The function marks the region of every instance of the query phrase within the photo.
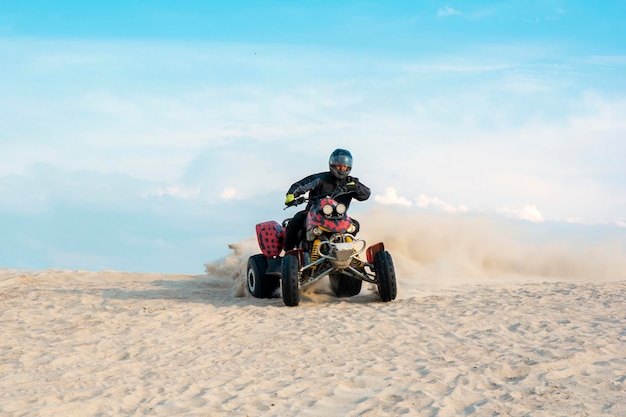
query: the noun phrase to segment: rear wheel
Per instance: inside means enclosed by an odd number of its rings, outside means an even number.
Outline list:
[[[248,260],[246,277],[248,290],[251,295],[257,298],[272,298],[276,290],[279,286],[279,280],[275,277],[266,275],[266,273],[268,266],[267,258],[261,254],[251,256]]]
[[[397,286],[394,265],[391,256],[388,252],[383,250],[375,254],[374,261],[374,265],[378,287],[379,297],[385,302],[391,301],[395,299],[397,295]]]
[[[331,289],[337,297],[350,297],[355,296],[359,294],[362,288],[362,280],[348,275],[342,274],[330,274],[329,277]]]
[[[288,255],[283,258],[281,269],[282,297],[286,306],[297,306],[300,300],[299,283],[299,276],[298,272],[299,268],[299,263],[297,257],[290,255]]]

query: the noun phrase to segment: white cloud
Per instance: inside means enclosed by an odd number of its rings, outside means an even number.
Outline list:
[[[460,205],[456,206],[441,200],[435,197],[430,197],[423,194],[420,194],[416,200],[416,205],[419,207],[429,209],[433,208],[439,210],[451,213],[465,212],[469,211],[465,205]]]
[[[437,11],[437,16],[440,17],[451,16],[464,14],[460,11],[452,8],[447,5]]]
[[[150,193],[144,194],[144,197],[154,196],[161,197],[168,196],[176,199],[187,200],[191,200],[197,198],[200,194],[201,190],[200,187],[169,186],[164,187],[159,187],[154,191]]]
[[[626,65],[626,55],[595,55],[588,58],[587,62],[594,65]]]
[[[608,102],[601,91],[593,94],[594,80],[585,79],[577,86],[573,60],[562,65],[540,65],[536,62],[563,62],[558,50],[544,45],[475,45],[464,56],[426,55],[417,60],[363,58],[355,72],[350,59],[338,56],[304,49],[293,59],[280,50],[262,64],[244,60],[243,48],[216,50],[228,54],[219,69],[228,69],[233,62],[242,62],[266,75],[282,64],[287,72],[306,71],[298,79],[257,81],[238,71],[217,82],[210,73],[194,73],[200,58],[208,60],[215,46],[207,45],[168,48],[161,59],[162,48],[148,43],[152,52],[136,58],[122,46],[111,45],[102,52],[123,51],[121,61],[111,62],[117,71],[98,72],[94,66],[69,56],[63,72],[76,79],[63,93],[30,91],[28,80],[16,72],[9,79],[11,95],[0,98],[3,132],[1,175],[23,175],[33,163],[44,162],[68,171],[90,170],[102,174],[118,174],[138,181],[138,189],[181,200],[196,198],[199,202],[260,197],[283,190],[302,176],[325,169],[328,153],[339,144],[354,151],[358,177],[384,193],[375,197],[381,203],[408,206],[419,204],[434,209],[461,212],[467,208],[418,194],[439,195],[493,212],[500,206],[521,207],[527,200],[541,206],[546,219],[557,220],[578,217],[585,221],[609,221],[619,217],[626,193],[620,192],[624,171],[622,161],[625,103],[618,88]],[[168,74],[155,89],[142,71],[142,62],[151,62],[150,72]],[[606,65],[623,65],[622,55],[591,58]],[[42,76],[47,80],[65,82],[66,76],[47,67]],[[322,62],[322,77],[305,70],[312,61]],[[447,5],[441,14],[462,14]],[[119,193],[118,187],[111,187],[108,199]],[[70,47],[59,43],[52,45],[62,51]],[[13,199],[7,190],[3,191],[6,202]],[[392,184],[397,188],[385,191],[386,184]],[[45,194],[53,197],[50,187]]]
[[[410,206],[413,204],[409,200],[403,197],[398,196],[397,192],[395,188],[387,188],[384,194],[380,195],[375,195],[374,200],[382,204],[391,205],[395,205]]]
[[[498,83],[493,85],[506,92],[510,92],[516,94],[527,94],[531,95],[539,93],[544,93],[552,91],[558,86],[558,84],[549,80],[544,79],[540,76],[532,73],[513,73],[505,75]]]
[[[233,187],[225,187],[222,191],[220,195],[221,198],[225,200],[229,200],[237,198],[238,192],[237,194],[237,190]]]
[[[526,204],[523,209],[519,210],[506,207],[500,208],[498,211],[506,216],[528,221],[533,222],[542,222],[544,219],[542,215],[539,211],[535,205]]]
[[[475,74],[501,72],[509,70],[513,70],[517,67],[512,64],[495,62],[491,63],[487,62],[481,62],[470,60],[466,61],[457,59],[448,59],[437,62],[430,63],[426,62],[422,62],[417,64],[412,64],[405,67],[408,72],[423,74],[435,74],[440,75],[443,73],[462,73]]]

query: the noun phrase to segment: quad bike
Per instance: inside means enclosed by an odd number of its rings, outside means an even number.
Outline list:
[[[354,237],[360,226],[347,215],[345,205],[337,202],[335,198],[348,192],[340,189],[330,196],[315,200],[306,216],[305,229],[299,233],[299,244],[295,249],[287,251],[282,256],[286,227],[291,218],[285,219],[281,225],[274,221],[263,222],[256,225],[257,240],[262,253],[251,256],[247,264],[247,285],[250,295],[259,298],[271,298],[277,296],[280,287],[285,306],[297,306],[300,301],[300,291],[328,275],[331,289],[337,297],[351,297],[360,293],[363,281],[376,284],[381,301],[387,302],[396,299],[397,287],[395,272],[391,255],[386,251],[382,242],[367,247],[365,240]],[[310,200],[305,197],[300,197],[287,206],[295,206]],[[359,255],[365,251],[367,261],[360,260]]]

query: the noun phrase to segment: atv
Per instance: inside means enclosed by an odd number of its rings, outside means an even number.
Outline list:
[[[393,301],[397,295],[397,286],[395,272],[391,255],[386,251],[382,242],[367,247],[366,241],[355,236],[359,228],[358,222],[347,215],[345,205],[337,202],[335,198],[348,192],[340,189],[331,195],[320,198],[315,198],[306,216],[305,229],[299,232],[299,242],[296,248],[285,252],[282,256],[287,224],[292,218],[285,219],[281,224],[275,221],[266,221],[256,225],[257,240],[262,253],[251,256],[248,260],[246,274],[248,291],[253,296],[259,298],[275,298],[280,293],[286,306],[297,306],[300,301],[300,292],[326,276],[329,277],[331,290],[338,297],[350,297],[358,295],[361,291],[363,281],[375,284],[382,302]],[[296,199],[285,208],[308,202],[310,198],[302,196]],[[366,260],[362,260],[359,255],[366,252]]]

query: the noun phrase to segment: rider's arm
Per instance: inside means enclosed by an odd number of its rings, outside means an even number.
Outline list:
[[[288,194],[292,194],[297,197],[304,194],[309,191],[313,190],[319,183],[321,181],[322,173],[317,173],[319,174],[314,174],[306,177],[299,181],[291,185],[287,193]]]
[[[355,199],[359,201],[363,201],[368,199],[370,197],[371,193],[371,192],[370,188],[359,182],[358,178],[354,177],[349,177],[347,182],[353,181],[356,185],[356,189],[353,193]]]

